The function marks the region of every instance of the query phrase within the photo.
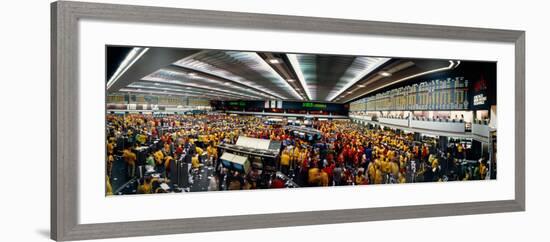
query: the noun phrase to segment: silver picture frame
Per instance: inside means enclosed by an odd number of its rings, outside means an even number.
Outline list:
[[[370,221],[427,217],[525,211],[525,31],[400,23],[262,14],[141,6],[62,1],[51,3],[51,238],[59,241],[170,234],[292,226]],[[79,162],[78,149],[79,132],[78,121],[79,114],[78,97],[79,90],[78,73],[78,20],[89,19],[143,23],[157,23],[179,25],[227,27],[249,29],[267,29],[303,32],[332,33],[408,37],[510,43],[515,45],[515,198],[510,200],[390,207],[298,212],[254,215],[227,216],[113,223],[83,224],[78,223],[78,174],[77,170]]]

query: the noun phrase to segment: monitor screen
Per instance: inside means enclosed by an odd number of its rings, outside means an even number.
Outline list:
[[[231,168],[231,163],[229,161],[225,160],[221,160],[224,167],[229,168]]]
[[[235,163],[232,163],[234,169],[241,172],[244,172],[244,168],[243,165]]]

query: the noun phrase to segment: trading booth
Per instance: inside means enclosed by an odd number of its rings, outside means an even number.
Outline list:
[[[301,126],[285,126],[284,129],[290,131],[293,136],[296,136],[302,139],[307,140],[311,142],[320,139],[321,135],[320,131],[314,128]]]
[[[223,167],[224,167],[231,170],[237,171],[243,174],[247,174],[250,172],[251,166],[247,156],[242,156],[234,154],[228,152],[224,152],[220,159],[222,163]]]

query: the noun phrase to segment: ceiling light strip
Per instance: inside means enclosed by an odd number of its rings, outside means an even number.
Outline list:
[[[357,57],[352,64],[346,71],[340,80],[346,83],[343,87],[333,94],[328,97],[326,101],[333,101],[337,97],[343,93],[377,68],[390,60],[392,58],[372,57]],[[357,66],[364,66],[362,65],[367,65],[360,70],[356,70]],[[350,74],[353,76],[350,80],[345,80]]]
[[[205,93],[197,94],[193,94],[182,92],[170,92],[156,91],[146,90],[131,88],[124,88],[119,91],[119,92],[147,94],[154,95],[165,95],[163,96],[169,95],[182,96],[203,97],[211,97],[211,99],[218,99],[222,96],[213,94]],[[225,97],[229,100],[233,98],[231,97]]]
[[[246,86],[253,88],[267,94],[262,95],[272,99],[286,99],[278,94],[270,90],[266,90],[264,87],[257,85],[251,85],[252,82],[242,77],[234,75],[234,74],[228,71],[220,69],[210,64],[200,61],[196,59],[189,58],[185,58],[172,64],[181,67],[192,70],[198,71],[227,80]]]
[[[209,83],[213,83],[217,84],[221,86],[227,87],[224,82],[214,79],[196,75],[190,78],[189,75],[179,71],[161,69],[143,78],[142,80],[146,81],[161,82],[169,84],[173,84],[184,85],[190,86],[188,82],[184,82],[184,79],[181,77],[195,81],[199,81]],[[262,97],[272,98],[272,96],[259,92],[254,91],[248,88],[245,89],[245,90],[258,96],[264,96]],[[196,87],[207,89],[206,86],[192,85]],[[226,89],[217,89],[226,92],[230,92]],[[232,92],[235,93],[242,93],[240,92]],[[211,87],[210,87],[210,89],[216,89]],[[243,96],[247,95],[242,94]]]
[[[277,82],[281,83],[288,88],[297,99],[303,100],[303,97],[296,91],[294,87],[293,87],[276,71],[267,63],[266,63],[264,59],[260,57],[258,53],[254,52],[250,52],[250,57],[252,57],[259,64],[261,68],[271,73],[272,77],[274,77],[279,81]]]
[[[214,97],[214,96],[210,98],[208,96],[192,94],[176,94],[178,93],[169,94],[163,93],[166,95],[174,96],[187,97],[200,98],[204,99],[217,100],[222,100],[222,99],[218,97]],[[142,91],[126,91],[126,92],[138,94],[147,95],[157,95],[157,93],[154,93]]]
[[[146,90],[151,91],[153,91],[157,93],[161,93],[165,95],[168,93],[181,93],[190,94],[201,95],[211,93],[215,93],[216,95],[225,97],[230,98],[236,98],[234,95],[222,94],[212,91],[208,92],[204,92],[193,90],[178,89],[164,90],[154,89],[146,86],[130,85],[129,88]]]
[[[146,81],[160,83],[180,86],[189,87],[211,91],[216,91],[228,94],[256,99],[260,97],[254,96],[238,92],[230,91],[226,89],[222,89],[211,87],[202,86],[192,83],[186,83],[180,80],[173,80],[167,79],[160,77],[147,77],[143,79],[142,80],[142,81]]]
[[[287,58],[289,59],[290,63],[296,74],[307,96],[308,100],[312,100],[312,97],[310,93],[309,88],[305,80],[305,78],[300,66],[300,64],[298,60],[297,55],[293,54],[286,54]]]
[[[237,94],[227,93],[221,90],[217,89],[205,89],[209,91],[205,91],[207,92],[194,90],[180,88],[180,87],[175,88],[173,87],[166,88],[166,87],[162,88],[152,87],[146,85],[140,84],[132,84],[127,87],[132,88],[137,88],[155,90],[163,91],[178,92],[184,92],[200,94],[209,92],[211,93],[215,93],[222,96],[233,98],[241,98],[245,97],[255,99],[260,99],[262,98],[251,96],[249,96]],[[202,88],[192,87],[195,89],[204,89]]]
[[[107,88],[109,89],[126,71],[150,49],[148,48],[144,48],[136,47],[131,50],[118,67],[114,74],[111,77],[107,83]]]
[[[303,99],[290,84],[281,77],[258,53],[254,52],[246,52],[226,51],[225,54],[244,64],[249,68],[270,81],[274,84],[279,88],[294,96],[297,99]],[[264,91],[268,91],[270,90],[262,90]]]

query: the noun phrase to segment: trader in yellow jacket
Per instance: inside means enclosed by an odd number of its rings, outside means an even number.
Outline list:
[[[400,184],[406,183],[406,177],[404,173],[400,172],[398,175],[398,183],[402,183]]]
[[[211,143],[207,148],[208,159],[209,158],[217,159],[217,151],[216,147],[214,147]]]
[[[374,177],[375,178],[374,181],[375,184],[382,184],[383,180],[383,172],[379,169],[377,169]]]
[[[114,141],[109,141],[107,145],[107,150],[109,155],[115,154],[114,153],[115,144]]]
[[[136,140],[140,143],[138,144],[143,145],[145,144],[147,140],[147,136],[143,134],[139,134],[137,135],[136,136]]]
[[[130,175],[130,177],[134,177],[135,171],[136,162],[137,158],[136,154],[134,153],[129,149],[124,149],[123,154],[123,158],[128,167]]]
[[[106,176],[106,195],[113,195],[112,187],[111,185],[109,176]]]
[[[140,194],[150,194],[152,191],[152,185],[153,179],[150,178],[152,177],[148,177],[146,178],[145,178],[144,182],[138,186],[138,190],[137,193]]]
[[[196,154],[192,157],[191,161],[193,170],[194,169],[198,169],[200,166],[199,158],[197,157],[199,157],[198,154]]]
[[[320,175],[320,185],[323,186],[328,186],[329,184],[329,177],[327,173],[321,170]]]
[[[288,174],[290,162],[290,155],[288,150],[286,148],[282,153],[280,159],[281,172],[282,172],[286,175]]]
[[[359,171],[356,176],[355,179],[355,184],[357,185],[361,185],[365,184],[365,178],[366,180],[365,176],[364,176],[362,171]]]
[[[397,162],[389,162],[390,164],[390,170],[391,174],[395,175],[394,176],[394,177],[398,177],[399,171],[399,166]]]
[[[155,152],[153,156],[154,156],[155,162],[156,165],[160,165],[163,164],[164,158],[164,153],[160,150],[159,150]]]
[[[203,154],[204,150],[201,148],[197,146],[196,147],[196,152],[199,156]]]
[[[292,148],[291,157],[291,162],[290,166],[292,169],[298,164],[298,160],[300,156],[301,151],[298,145],[296,145],[293,150]]]
[[[369,182],[370,180],[372,184],[375,180],[376,171],[378,166],[377,163],[378,163],[378,159],[377,159],[373,162],[369,163],[368,167],[367,168],[367,173],[369,178]]]
[[[321,174],[319,169],[315,167],[308,170],[308,182],[310,186],[319,186],[321,181]]]
[[[386,159],[382,159],[381,166],[381,168],[382,172],[386,173],[390,173],[391,171],[391,161],[390,163],[389,158],[384,158]]]
[[[164,165],[166,174],[168,174],[171,170],[170,166],[172,161],[173,161],[173,157],[171,156],[166,156],[164,160]]]

